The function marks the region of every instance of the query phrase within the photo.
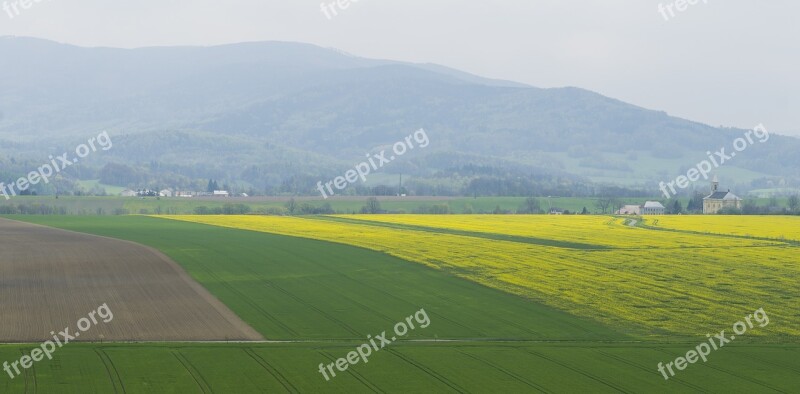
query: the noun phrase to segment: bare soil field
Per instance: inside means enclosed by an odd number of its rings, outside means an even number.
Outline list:
[[[80,334],[79,341],[192,341],[215,340],[262,340],[262,336],[251,328],[195,281],[177,264],[156,250],[130,242],[78,233],[4,219],[0,219],[0,342],[38,342],[53,338],[51,331],[57,333],[69,326],[71,334],[77,331],[77,321],[104,304],[113,312],[113,320],[107,323],[98,318],[98,323]]]

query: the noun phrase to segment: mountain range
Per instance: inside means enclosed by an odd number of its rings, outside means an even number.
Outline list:
[[[67,174],[69,179],[101,179],[103,183],[129,187],[201,187],[210,179],[218,179],[233,188],[268,194],[289,193],[314,194],[314,183],[343,174],[370,154],[387,148],[422,127],[430,138],[430,146],[408,154],[372,175],[365,186],[396,185],[399,174],[404,174],[409,194],[490,194],[499,192],[475,185],[495,184],[510,194],[593,193],[603,185],[655,192],[660,181],[669,181],[707,157],[706,152],[729,146],[747,130],[713,127],[630,104],[583,89],[571,87],[544,89],[513,82],[484,78],[442,66],[362,58],[336,50],[301,43],[257,42],[207,47],[87,48],[31,38],[0,37],[0,165],[0,177],[8,181],[24,174],[49,155],[67,151],[104,129],[114,140],[114,149],[93,155]],[[767,142],[754,144],[716,172],[724,184],[742,191],[800,186],[800,139],[773,134]],[[367,193],[374,190],[361,187],[351,192]]]

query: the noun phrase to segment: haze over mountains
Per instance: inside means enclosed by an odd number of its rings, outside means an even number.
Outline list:
[[[716,128],[645,109],[578,88],[541,89],[507,81],[490,80],[444,67],[362,58],[302,43],[262,42],[208,47],[167,47],[132,49],[83,48],[30,38],[2,37],[0,41],[0,148],[0,180],[9,181],[31,170],[49,155],[71,150],[101,130],[108,130],[114,141],[114,149],[93,156],[70,172],[72,178],[95,179],[125,187],[197,187],[213,177],[239,189],[267,193],[314,194],[314,183],[336,176],[363,160],[365,153],[385,149],[421,127],[430,136],[430,147],[412,152],[373,175],[368,185],[396,185],[400,172],[409,179],[407,186],[416,194],[500,193],[519,194],[590,192],[605,184],[655,191],[659,181],[669,181],[707,157],[705,152],[728,146],[745,131]],[[724,184],[744,191],[800,185],[800,139],[773,135],[767,142],[754,144],[718,171]]]

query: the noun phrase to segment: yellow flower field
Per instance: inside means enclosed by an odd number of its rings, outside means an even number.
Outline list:
[[[646,224],[656,227],[714,234],[721,234],[800,241],[800,216],[665,216],[663,217],[652,217],[646,220]]]
[[[617,249],[601,250],[579,250],[417,230],[389,228],[373,225],[335,222],[318,218],[302,218],[247,216],[167,216],[172,219],[342,243],[384,252],[406,260],[427,265],[479,283],[548,304],[575,314],[595,319],[638,335],[696,336],[724,328],[763,306],[775,323],[760,335],[800,336],[800,311],[797,307],[800,279],[800,265],[797,261],[798,248],[794,246],[741,239],[631,228],[610,217],[585,217],[576,222],[570,217],[531,216],[519,217],[497,216],[474,216],[475,222],[462,224],[473,231],[523,232],[526,223],[537,238],[551,236],[570,240],[579,239],[586,243],[612,245]],[[427,227],[456,226],[453,217],[425,216]],[[384,219],[384,217],[347,216],[362,220]],[[420,225],[423,218],[408,216],[409,220]],[[669,243],[669,237],[674,237],[682,244]]]
[[[339,215],[338,217],[349,219],[355,218],[359,220],[477,232],[491,233],[566,241],[621,248],[644,248],[661,247],[668,248],[691,247],[734,247],[777,244],[769,241],[731,239],[724,237],[701,237],[691,234],[669,233],[650,231],[623,225],[630,219],[596,216],[572,215],[567,216],[547,215],[443,215],[434,217],[430,215]]]

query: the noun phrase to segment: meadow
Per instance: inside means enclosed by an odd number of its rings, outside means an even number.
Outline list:
[[[475,236],[449,234],[434,221],[425,225],[440,231],[386,227],[358,216],[363,223],[340,222],[338,218],[178,217],[171,219],[138,216],[92,217],[60,216],[21,216],[16,219],[137,242],[162,251],[266,338],[299,342],[257,343],[75,344],[60,350],[53,361],[43,362],[23,378],[0,380],[1,392],[320,392],[742,392],[791,392],[798,384],[796,361],[800,350],[791,327],[798,327],[781,304],[764,304],[773,323],[713,354],[707,363],[697,363],[666,382],[656,368],[657,363],[672,360],[705,339],[704,333],[724,329],[748,312],[745,298],[754,295],[733,286],[724,292],[701,293],[703,283],[668,283],[649,293],[638,282],[654,283],[666,279],[648,270],[648,261],[614,263],[622,255],[642,259],[648,249],[641,245],[630,250],[597,248],[559,247],[534,242],[516,242],[479,236],[484,229],[469,228]],[[689,334],[687,319],[652,321],[661,312],[640,309],[637,322],[623,312],[609,321],[518,293],[514,289],[531,289],[530,279],[547,281],[575,274],[576,285],[563,281],[562,286],[586,287],[582,302],[591,303],[605,290],[615,297],[641,292],[642,301],[663,291],[675,297],[683,293],[698,303],[685,310],[688,315],[712,314],[699,334]],[[429,312],[432,325],[376,354],[368,364],[358,364],[328,383],[318,374],[317,365],[342,356],[361,342],[423,307]],[[656,261],[666,274],[706,281],[706,272],[679,266],[690,259],[685,257],[677,261]],[[785,282],[761,283],[766,298],[775,289],[796,300],[789,276]],[[0,345],[0,361],[12,359],[34,345]],[[699,259],[713,259],[715,250],[704,237],[692,243]],[[671,232],[629,228],[612,218],[597,218],[612,230],[653,232],[667,237]],[[505,282],[524,279],[520,284],[503,289],[476,278],[478,272]],[[765,246],[745,243],[741,250],[794,248],[761,240],[748,240]],[[776,276],[791,274],[792,265],[778,255]],[[756,263],[743,268],[748,275],[763,274]],[[650,309],[668,309],[667,319],[678,317],[669,308],[671,301]],[[717,310],[705,298],[720,304],[742,303]],[[740,286],[741,277],[733,270],[728,280]],[[186,222],[216,219],[219,225]],[[551,262],[531,268],[531,261]],[[554,299],[571,287],[551,293]],[[603,269],[589,275],[593,266]]]

